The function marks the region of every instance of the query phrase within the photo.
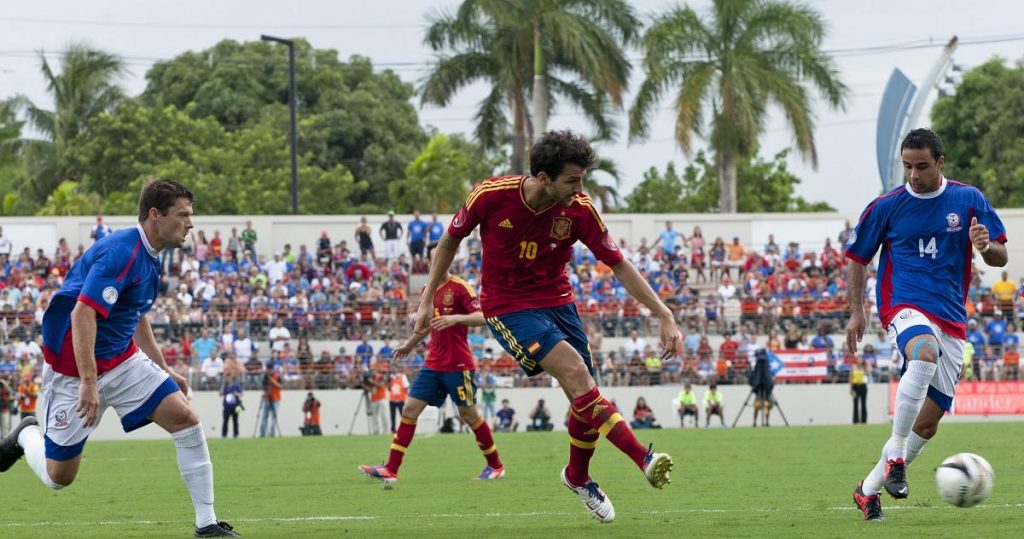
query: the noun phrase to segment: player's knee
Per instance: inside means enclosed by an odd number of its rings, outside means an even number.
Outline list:
[[[467,424],[472,426],[476,424],[479,420],[479,415],[473,407],[464,407],[459,409],[459,414],[461,419]]]
[[[933,424],[928,424],[916,426],[914,429],[915,434],[926,440],[931,440],[937,432],[938,426],[937,422]]]
[[[43,483],[49,488],[55,490],[59,490],[71,485],[74,481],[77,474],[77,470],[68,470],[48,466],[46,477],[41,478]]]
[[[927,335],[922,335],[910,341],[907,346],[910,352],[907,356],[912,360],[919,360],[931,363],[936,362],[939,356],[939,350],[937,342],[933,336]]]

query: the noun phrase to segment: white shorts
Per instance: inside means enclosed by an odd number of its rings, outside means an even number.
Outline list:
[[[76,411],[79,396],[80,378],[54,372],[49,364],[44,365],[43,382],[43,393],[46,403],[46,411],[44,435],[46,458],[65,462],[81,454],[88,437],[95,429],[106,408],[112,406],[119,416],[125,433],[132,431],[150,423],[148,417],[166,396],[180,389],[172,379],[140,350],[134,355],[113,369],[99,376],[97,384],[100,400],[96,425],[86,427]]]
[[[949,335],[920,312],[914,309],[904,308],[892,320],[887,329],[890,338],[896,343],[896,347],[903,358],[901,374],[906,371],[910,358],[906,357],[906,345],[909,340],[919,335],[926,334],[934,336],[938,340],[940,354],[936,363],[937,368],[930,382],[927,395],[946,412],[951,411],[955,389],[963,367],[964,340]]]
[[[401,240],[396,239],[392,240],[384,240],[385,253],[384,251],[385,258],[389,260],[398,258],[402,254],[403,246]]]

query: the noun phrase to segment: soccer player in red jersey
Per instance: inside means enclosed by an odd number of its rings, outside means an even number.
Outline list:
[[[589,463],[601,434],[632,459],[653,487],[662,488],[669,480],[672,457],[643,447],[612,403],[600,394],[594,380],[588,340],[574,304],[573,293],[565,269],[576,241],[582,241],[615,275],[631,295],[648,307],[660,321],[660,340],[664,359],[677,354],[681,338],[671,310],[663,304],[633,265],[624,258],[589,198],[582,194],[584,175],[596,162],[596,154],[586,141],[569,131],[546,132],[530,149],[530,176],[497,177],[476,185],[438,244],[416,316],[416,331],[425,332],[432,322],[434,301],[460,244],[479,225],[483,247],[481,308],[493,335],[529,376],[545,371],[557,380],[572,404],[568,425],[570,440],[569,464],[562,471],[562,482],[578,495],[593,518],[609,523],[616,516],[610,500],[589,475]]]
[[[427,405],[441,407],[449,395],[457,406],[461,418],[473,431],[487,464],[477,478],[483,480],[497,479],[505,476],[505,469],[501,461],[488,423],[478,414],[475,404],[475,362],[467,342],[468,326],[483,326],[485,322],[478,299],[470,284],[458,277],[448,274],[432,298],[433,316],[428,327],[430,337],[428,353],[424,366],[416,377],[404,406],[400,424],[393,438],[387,464],[379,466],[362,465],[358,468],[368,476],[381,480],[388,489],[397,481],[399,468],[414,435],[418,418]],[[428,332],[419,330],[393,352],[395,360],[405,359]]]

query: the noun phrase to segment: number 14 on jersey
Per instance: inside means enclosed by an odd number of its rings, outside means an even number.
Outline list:
[[[924,238],[919,239],[919,257],[925,257],[926,255],[930,255],[931,259],[935,259],[938,254],[938,250],[936,244],[936,238],[931,236],[926,245]]]

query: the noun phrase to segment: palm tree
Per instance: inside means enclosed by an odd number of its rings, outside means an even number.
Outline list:
[[[663,94],[675,87],[675,138],[686,155],[692,155],[692,135],[704,136],[705,112],[710,108],[711,131],[707,141],[716,154],[721,172],[720,211],[727,214],[736,212],[736,172],[738,159],[752,157],[765,124],[769,103],[779,106],[793,131],[796,149],[816,167],[817,159],[813,133],[814,119],[807,87],[812,84],[833,108],[841,108],[849,89],[840,81],[834,61],[820,50],[826,27],[818,12],[804,5],[784,0],[715,0],[710,17],[704,20],[690,7],[676,7],[657,17],[643,37],[645,80],[630,111],[630,139],[642,139],[648,136],[650,118]]]
[[[40,52],[41,70],[55,106],[52,111],[41,108],[24,97],[19,97],[18,102],[25,111],[30,125],[43,137],[23,141],[21,152],[29,175],[28,191],[37,202],[43,202],[52,191],[65,180],[74,179],[74,175],[66,166],[64,156],[76,137],[87,130],[88,121],[101,113],[109,111],[125,97],[114,81],[124,72],[123,62],[115,55],[80,44],[72,44],[60,54],[60,73],[55,72],[44,54]]]
[[[522,173],[528,140],[546,126],[531,123],[529,108],[530,80],[538,73],[541,91],[535,91],[533,96],[547,118],[547,109],[561,99],[573,104],[581,110],[595,129],[597,138],[611,138],[615,127],[609,116],[611,105],[621,106],[630,66],[622,51],[622,44],[634,38],[639,24],[628,5],[618,0],[465,0],[454,13],[444,11],[428,16],[427,44],[438,54],[437,62],[422,84],[422,102],[440,106],[446,106],[459,90],[475,81],[485,81],[492,89],[481,103],[477,115],[476,138],[486,150],[508,142],[511,122],[511,172]]]

